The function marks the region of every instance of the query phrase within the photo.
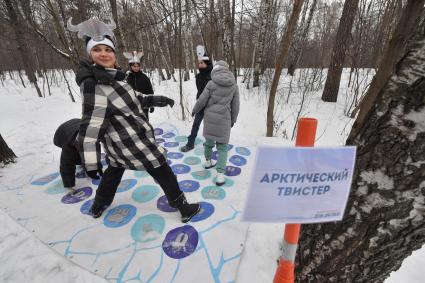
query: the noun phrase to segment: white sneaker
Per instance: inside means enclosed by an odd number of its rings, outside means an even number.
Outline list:
[[[216,184],[217,186],[221,186],[225,184],[225,178],[223,173],[217,173],[216,180]]]
[[[216,164],[213,163],[212,160],[206,160],[206,161],[203,165],[203,166],[205,169],[209,169],[215,166]]]

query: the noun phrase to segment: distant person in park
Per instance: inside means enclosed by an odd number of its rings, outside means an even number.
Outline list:
[[[64,187],[71,190],[75,190],[75,182],[76,166],[81,164],[81,160],[78,149],[78,145],[76,139],[79,130],[81,119],[72,119],[65,122],[59,126],[54,135],[53,141],[55,145],[61,148],[60,165],[60,172],[62,180]],[[98,179],[97,174],[91,174],[94,172],[85,172],[89,177]],[[100,151],[100,143],[96,144],[96,148]],[[102,174],[101,170],[99,173]]]
[[[114,22],[108,25],[92,18],[76,26],[71,25],[71,18],[68,22],[68,30],[77,31],[80,37],[86,36],[86,50],[88,57],[88,61],[82,61],[76,76],[77,83],[80,87],[82,98],[82,117],[78,137],[78,143],[82,163],[88,172],[101,172],[100,151],[96,148],[96,144],[101,141],[106,152],[108,167],[104,172],[96,193],[94,201],[90,211],[94,218],[100,217],[106,208],[112,203],[125,169],[138,170],[146,170],[162,188],[170,206],[178,209],[182,217],[182,222],[187,222],[200,211],[200,204],[188,204],[184,194],[180,189],[175,175],[167,163],[164,149],[156,143],[153,128],[142,111],[144,107],[175,105],[173,100],[163,96],[138,96],[128,83],[124,82],[125,74],[116,68],[116,51],[114,43],[112,30],[116,27]]]
[[[129,60],[129,70],[127,74],[126,80],[128,84],[130,84],[133,89],[145,95],[153,95],[154,93],[152,85],[150,80],[147,75],[142,72],[141,66],[141,62],[143,58],[143,52],[139,52],[133,51],[132,53],[128,52],[123,52],[124,56]],[[145,115],[149,121],[149,112],[152,113],[154,112],[154,106],[149,108],[143,108]]]
[[[203,135],[206,140],[204,144],[204,153],[206,161],[203,168],[209,169],[215,166],[217,171],[216,186],[222,186],[225,182],[224,174],[226,169],[228,145],[231,129],[236,122],[239,111],[239,90],[235,78],[228,65],[225,61],[217,61],[211,73],[211,81],[209,81],[193,108],[192,115],[195,115],[201,111],[204,111],[204,122]],[[218,155],[218,159],[216,165],[211,161],[212,154],[212,150],[216,144]]]
[[[205,52],[202,46],[197,46],[198,60],[198,66],[199,72],[196,76],[196,82],[197,92],[196,99],[198,99],[207,84],[211,79],[212,64],[209,57]],[[180,148],[181,152],[186,152],[191,150],[194,148],[195,142],[199,129],[201,123],[204,117],[204,112],[202,108],[195,116],[190,134],[186,145]]]

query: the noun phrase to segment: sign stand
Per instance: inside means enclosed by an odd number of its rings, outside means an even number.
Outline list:
[[[279,264],[274,277],[273,283],[293,283],[295,278],[294,274],[296,249],[297,249],[301,225],[299,224],[286,224],[285,228],[283,244],[283,250],[282,255],[279,260]],[[298,123],[296,142],[296,146],[301,147],[312,147],[314,144],[317,126],[317,120],[313,118],[301,118]]]

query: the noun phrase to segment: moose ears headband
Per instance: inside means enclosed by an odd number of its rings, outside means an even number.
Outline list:
[[[82,38],[85,36],[89,37],[95,41],[101,41],[106,37],[104,36],[109,36],[110,38],[114,37],[113,31],[116,27],[115,22],[111,18],[109,24],[105,24],[105,23],[99,20],[95,19],[90,19],[83,22],[77,25],[72,25],[72,18],[69,18],[67,25],[68,30],[74,32],[78,32],[77,37]]]
[[[198,60],[210,60],[208,56],[206,55],[204,46],[199,45],[196,47],[197,57],[198,55]]]
[[[140,63],[140,59],[143,57],[144,53],[142,52],[132,51],[134,52],[123,52],[124,57],[128,59],[130,64],[133,63]]]

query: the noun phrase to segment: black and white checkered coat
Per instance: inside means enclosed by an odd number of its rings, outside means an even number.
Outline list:
[[[158,145],[155,140],[153,128],[146,118],[142,110],[143,99],[139,100],[135,92],[130,85],[123,81],[125,74],[114,69],[104,69],[103,67],[91,65],[87,62],[81,62],[77,75],[77,82],[80,86],[82,97],[82,118],[78,140],[82,162],[87,170],[96,170],[100,165],[100,153],[96,148],[97,143],[102,142],[111,166],[137,170],[142,170],[156,168],[166,162],[165,149]]]

